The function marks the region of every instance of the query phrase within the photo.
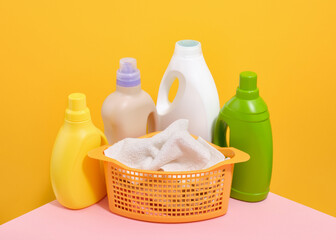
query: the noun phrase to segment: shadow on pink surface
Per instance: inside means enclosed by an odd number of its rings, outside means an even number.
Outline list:
[[[95,204],[98,207],[100,207],[108,211],[109,211],[108,201],[107,197],[104,197],[104,198]],[[63,206],[56,200],[54,201],[53,201],[49,203],[47,203],[58,208],[74,211],[80,211],[86,208],[80,209],[70,209]],[[91,207],[90,205],[89,207]]]

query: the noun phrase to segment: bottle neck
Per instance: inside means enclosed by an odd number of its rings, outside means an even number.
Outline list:
[[[241,99],[249,100],[256,99],[259,97],[259,89],[257,88],[253,90],[244,90],[238,87],[236,91],[236,96]]]
[[[74,111],[68,108],[67,108],[65,112],[65,120],[68,122],[75,123],[79,123],[89,121],[91,120],[90,112],[88,108],[86,108],[83,110],[78,111]]]
[[[177,42],[176,43],[174,53],[174,55],[184,57],[191,57],[202,56],[202,52],[201,43],[197,41],[191,40],[182,40]]]
[[[116,86],[116,90],[119,92],[127,94],[136,94],[140,92],[141,90],[141,86],[140,84],[132,87],[124,87],[117,84]]]
[[[65,119],[65,125],[73,127],[77,127],[81,128],[86,126],[90,126],[88,125],[92,124],[91,118],[83,120],[84,121],[73,121],[66,118]]]

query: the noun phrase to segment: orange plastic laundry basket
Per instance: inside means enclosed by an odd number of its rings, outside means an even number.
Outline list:
[[[226,156],[232,158],[207,169],[195,171],[167,172],[135,169],[126,166],[118,161],[105,156],[103,151],[110,146],[103,146],[89,152],[89,157],[104,161],[105,174],[109,205],[110,210],[114,213],[127,217],[140,220],[154,222],[168,222],[172,223],[183,222],[190,222],[208,219],[224,215],[227,211],[230,193],[234,163],[243,162],[249,160],[249,155],[235,148],[222,148],[210,143],[214,147]],[[158,133],[152,133],[143,137],[151,137]]]

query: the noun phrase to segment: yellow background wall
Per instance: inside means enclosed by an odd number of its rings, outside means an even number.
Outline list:
[[[0,4],[0,100],[1,106],[0,141],[0,223],[5,222],[54,199],[49,178],[49,160],[54,139],[63,120],[67,96],[70,92],[82,92],[86,94],[94,123],[101,128],[100,108],[105,97],[115,89],[115,79],[119,58],[129,56],[137,58],[142,78],[142,87],[156,100],[159,83],[172,55],[175,41],[183,39],[195,39],[201,41],[205,58],[216,82],[222,106],[235,92],[240,72],[246,70],[256,71],[261,95],[269,105],[274,136],[274,169],[271,190],[275,193],[329,214],[336,216],[335,156],[336,116],[335,90],[336,86],[335,72],[336,62],[336,32],[335,1],[285,0],[190,1],[172,0],[168,1],[146,0],[140,1],[34,0],[30,1],[2,0]]]

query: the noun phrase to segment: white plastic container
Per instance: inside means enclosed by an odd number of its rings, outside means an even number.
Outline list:
[[[127,137],[133,137],[133,138],[142,136],[149,132],[155,131],[157,119],[155,105],[150,95],[141,89],[140,72],[137,68],[136,59],[132,58],[124,58],[120,60],[120,68],[117,72],[117,84],[116,91],[110,94],[104,101],[101,112],[104,125],[104,131],[109,144],[113,144]]]
[[[215,119],[218,115],[220,108],[218,95],[215,83],[204,59],[200,42],[192,40],[184,40],[176,42],[175,51],[161,82],[158,95],[157,104],[157,110],[159,122],[158,125],[159,130],[163,130],[173,122],[180,118],[189,119],[189,131],[193,134],[201,137],[208,141],[212,141],[212,129]],[[168,96],[172,83],[178,77],[179,85],[175,98],[172,103],[168,100]]]

